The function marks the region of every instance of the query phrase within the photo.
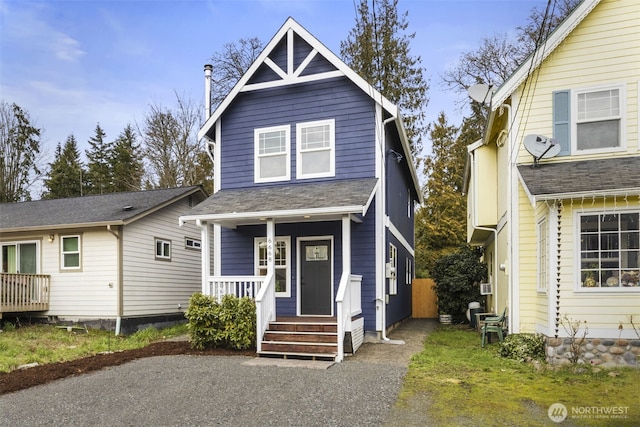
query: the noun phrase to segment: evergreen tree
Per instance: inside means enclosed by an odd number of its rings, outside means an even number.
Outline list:
[[[466,240],[466,199],[462,193],[464,169],[466,154],[467,136],[455,126],[448,124],[445,114],[441,111],[429,134],[432,145],[432,154],[425,159],[424,173],[427,177],[427,181],[423,189],[424,193],[424,204],[416,213],[416,270],[419,276],[428,276],[432,270],[436,260],[443,255],[457,250]]]
[[[58,144],[56,150],[54,161],[50,165],[48,177],[44,179],[46,190],[42,198],[45,199],[53,199],[83,196],[85,188],[85,179],[86,173],[80,160],[80,156],[75,137],[72,133],[67,139],[63,147]]]
[[[347,64],[392,102],[399,106],[402,111],[406,133],[410,143],[413,157],[416,161],[422,149],[422,137],[427,133],[424,111],[428,103],[427,94],[429,87],[423,76],[420,56],[412,56],[410,50],[410,43],[415,37],[415,33],[407,34],[408,22],[408,12],[399,15],[397,9],[398,0],[378,0],[370,10],[367,0],[360,0],[356,11],[357,15],[355,26],[350,32],[346,41],[341,42],[341,55]]]
[[[132,127],[129,123],[118,137],[114,143],[110,160],[112,180],[112,188],[114,192],[133,191],[141,190],[141,184],[143,172],[142,156],[139,145],[136,144],[136,135]]]
[[[87,168],[87,183],[86,194],[103,194],[113,192],[112,175],[110,160],[113,155],[113,144],[105,140],[106,134],[98,123],[95,129],[95,135],[90,138],[88,142],[90,148],[84,151],[88,161]]]
[[[13,202],[31,199],[29,188],[40,177],[40,169],[38,163],[40,148],[40,136],[41,130],[32,125],[28,113],[15,104],[10,104],[0,101],[0,203],[7,202]]]

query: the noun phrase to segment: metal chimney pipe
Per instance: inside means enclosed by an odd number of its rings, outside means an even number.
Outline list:
[[[204,64],[205,82],[205,121],[211,116],[211,86],[213,66],[210,64]]]

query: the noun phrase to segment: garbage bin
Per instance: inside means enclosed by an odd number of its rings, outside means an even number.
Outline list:
[[[477,327],[477,318],[476,314],[482,312],[483,310],[481,307],[479,302],[472,302],[468,304],[467,317],[470,323],[470,326],[474,329],[478,328]]]

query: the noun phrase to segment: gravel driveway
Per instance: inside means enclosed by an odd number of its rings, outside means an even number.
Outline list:
[[[254,426],[377,426],[384,424],[400,390],[410,356],[421,349],[425,335],[436,326],[434,322],[414,319],[405,323],[390,335],[393,340],[403,340],[405,344],[364,344],[356,355],[326,369],[250,365],[253,359],[245,357],[191,356],[165,356],[142,359],[89,374],[69,378],[0,397],[0,424],[10,426]]]

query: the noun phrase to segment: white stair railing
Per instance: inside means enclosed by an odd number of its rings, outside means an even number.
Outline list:
[[[212,276],[207,278],[207,286],[206,290],[208,295],[213,297],[220,301],[224,295],[231,294],[240,298],[246,296],[254,300],[262,285],[265,280],[265,276]]]
[[[263,277],[264,281],[255,298],[256,308],[256,349],[258,353],[262,350],[262,342],[264,334],[270,322],[275,320],[276,307],[275,288],[275,275],[273,272]]]

